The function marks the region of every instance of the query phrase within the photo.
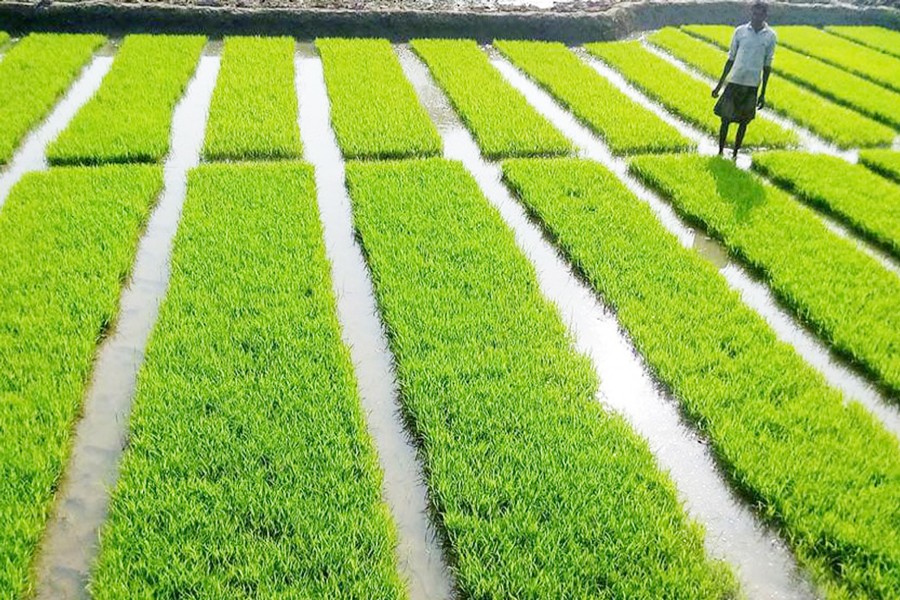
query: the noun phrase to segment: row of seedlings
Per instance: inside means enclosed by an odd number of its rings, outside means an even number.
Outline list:
[[[95,50],[104,43],[105,38],[98,35],[48,34],[30,34],[21,40],[5,53],[0,61],[0,161],[0,166],[11,159],[17,147],[29,130],[45,116],[91,58]]]
[[[859,153],[859,162],[879,174],[900,183],[900,151],[881,149],[876,150],[864,150]]]
[[[900,32],[881,27],[873,26],[826,26],[825,30],[835,35],[846,38],[869,47],[894,56],[900,57]]]
[[[807,128],[816,134],[842,148],[889,145],[896,135],[894,129],[844,106],[835,103],[773,72],[769,80],[767,98],[767,105],[777,112]],[[667,27],[647,36],[649,42],[709,77],[719,78],[727,56],[723,51],[678,29]]]
[[[844,221],[860,235],[885,249],[896,257],[900,259],[900,186],[880,176],[861,165],[848,163],[840,158],[828,155],[783,151],[775,151],[753,155],[752,166],[800,199]]]
[[[545,89],[589,127],[602,137],[616,154],[628,154],[688,150],[693,149],[694,144],[666,122],[627,96],[614,85],[581,60],[562,43],[517,41],[496,41],[494,45],[505,57]]]
[[[589,53],[622,74],[626,79],[651,98],[659,102],[667,109],[712,135],[718,134],[720,124],[710,107],[710,91],[709,86],[650,51],[637,41],[623,42],[609,42],[588,44],[584,47]],[[799,142],[796,134],[765,118],[761,118],[747,131],[745,142],[748,146],[781,147],[795,145]]]
[[[773,64],[773,71],[788,79],[813,90],[828,98],[891,126],[895,129],[900,128],[900,113],[895,109],[900,103],[900,93],[891,90],[834,66],[810,58],[788,48],[782,47],[777,50],[777,56]],[[714,25],[690,25],[681,28],[688,33],[725,49],[729,47],[733,31],[733,27]]]

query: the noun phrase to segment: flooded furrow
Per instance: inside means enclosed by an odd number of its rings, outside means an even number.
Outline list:
[[[45,170],[49,167],[46,158],[46,148],[63,130],[82,106],[94,95],[111,66],[114,58],[98,53],[84,69],[79,76],[46,118],[22,140],[19,147],[8,164],[0,172],[0,207],[2,207],[13,186],[28,172]]]
[[[327,254],[332,266],[332,278],[344,343],[349,347],[368,428],[373,439],[384,476],[382,494],[389,507],[398,532],[397,554],[401,573],[407,581],[410,600],[435,600],[453,598],[455,586],[441,549],[441,540],[430,519],[428,495],[416,450],[403,424],[392,358],[378,312],[371,281],[362,252],[355,238],[351,206],[345,186],[344,163],[330,124],[330,111],[321,62],[309,45],[300,45],[296,59],[298,96],[300,105],[299,122],[306,160],[314,166],[319,209],[323,227]]]
[[[792,345],[801,357],[818,370],[830,385],[842,391],[846,400],[858,401],[879,419],[889,431],[900,438],[900,407],[888,400],[881,391],[847,363],[782,307],[766,284],[731,259],[727,250],[722,244],[681,220],[670,204],[629,174],[625,160],[612,155],[604,143],[507,61],[498,58],[494,63],[508,81],[524,93],[531,103],[573,142],[582,156],[598,161],[615,173],[633,193],[648,204],[663,224],[686,247],[693,247],[716,266],[734,289],[740,293],[744,302],[764,318],[780,340]]]
[[[175,108],[171,132],[171,147],[164,166],[164,189],[139,243],[133,273],[122,292],[115,329],[99,348],[90,385],[83,404],[83,416],[77,425],[71,455],[37,559],[37,598],[58,600],[88,598],[86,586],[98,548],[98,535],[108,511],[109,494],[116,484],[121,456],[126,442],[131,404],[146,345],[168,285],[170,252],[185,196],[187,171],[198,164],[209,106],[219,66],[219,57],[203,56],[184,96]]]
[[[439,128],[445,144],[445,157],[462,161],[475,178],[488,199],[513,231],[519,247],[535,266],[541,291],[557,306],[575,341],[576,348],[590,358],[600,380],[598,399],[606,407],[623,415],[649,443],[660,466],[669,472],[690,516],[705,526],[707,548],[711,555],[725,560],[734,566],[746,593],[752,598],[814,598],[815,593],[777,533],[759,521],[733,492],[717,468],[705,442],[681,418],[677,402],[661,389],[615,317],[579,279],[502,183],[500,166],[483,160],[471,135],[456,116],[445,96],[437,88],[426,68],[406,46],[397,49],[405,71]],[[682,231],[682,243],[693,244],[693,234]],[[531,85],[526,94],[530,101],[537,86]],[[512,66],[500,59],[506,75]]]

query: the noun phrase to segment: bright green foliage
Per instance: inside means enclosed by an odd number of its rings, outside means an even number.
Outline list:
[[[861,165],[851,164],[837,157],[819,154],[778,151],[753,155],[753,167],[765,174],[801,199],[843,220],[859,233],[896,256],[900,258],[900,186],[873,173]]]
[[[420,39],[411,41],[411,48],[425,61],[439,85],[448,95],[452,103],[474,135],[484,155],[492,159],[507,157],[569,154],[572,149],[570,142],[528,103],[522,94],[510,85],[490,63],[486,55],[473,40],[450,40]]]
[[[297,121],[298,106],[294,78],[294,39],[286,37],[227,37],[224,42],[221,66],[211,104],[203,157],[209,160],[236,159],[280,159],[302,157],[302,149]]]
[[[896,134],[893,129],[844,106],[835,103],[809,90],[773,73],[769,80],[767,94],[767,106],[806,127],[826,139],[844,148],[890,144]],[[667,27],[650,35],[647,40],[712,78],[718,79],[721,73],[727,57],[721,50],[678,29]]]
[[[495,46],[510,60],[601,136],[615,154],[685,150],[693,148],[693,143],[657,116],[629,98],[561,43],[549,42],[496,41]]]
[[[857,74],[867,79],[896,90],[900,90],[900,59],[810,26],[779,26],[777,30],[779,43],[796,51]]]
[[[421,445],[431,497],[451,546],[461,598],[589,598],[601,594],[610,598],[727,598],[734,585],[729,571],[705,557],[700,527],[686,519],[670,480],[658,470],[646,444],[619,416],[605,413],[595,398],[597,383],[587,358],[576,354],[557,311],[540,293],[533,268],[518,250],[512,234],[459,163],[432,159],[421,161],[348,164],[347,175],[357,226],[365,249],[396,364],[403,404]]]
[[[726,161],[713,157],[689,156],[637,157],[631,164],[631,171],[671,200],[679,212],[700,223],[714,236],[722,240],[731,252],[759,271],[779,297],[807,324],[836,349],[861,365],[879,381],[895,393],[900,391],[900,279],[871,257],[857,249],[854,243],[834,233],[809,209],[799,204],[785,192],[760,182],[757,178]]]
[[[623,42],[609,42],[588,44],[584,47],[593,55],[610,65],[646,94],[686,120],[712,135],[718,135],[720,121],[713,111],[715,102],[711,95],[711,86],[693,77],[646,49],[637,41]],[[796,134],[764,118],[759,117],[748,129],[744,142],[751,146],[781,147],[798,143]],[[732,137],[736,128],[732,128]]]
[[[652,211],[598,163],[574,159],[509,161],[503,165],[505,177],[588,282],[612,306],[637,347],[664,383],[673,391],[688,415],[710,440],[715,456],[738,488],[761,507],[762,514],[781,527],[798,557],[836,597],[889,598],[900,586],[900,524],[897,500],[900,495],[900,454],[897,441],[857,404],[844,405],[842,396],[832,388],[787,345],[779,342],[760,316],[745,306],[711,264],[683,246],[661,226]]]
[[[859,162],[876,172],[899,183],[900,183],[900,152],[892,150],[866,150],[859,153]]]
[[[6,32],[2,31],[0,31],[0,49],[2,49],[5,44],[9,41],[10,37]]]
[[[809,88],[835,101],[895,127],[900,127],[900,111],[895,107],[900,106],[900,94],[841,69],[783,47],[776,49],[773,67],[774,72]],[[695,25],[681,27],[685,31],[702,39],[706,39],[726,49],[729,47],[733,31],[733,27],[714,25]]]
[[[101,541],[101,550],[92,584],[93,598],[402,598],[406,596],[396,569],[395,540],[387,507],[382,503],[378,462],[363,420],[348,350],[342,343],[316,204],[312,168],[296,163],[206,165],[190,173],[184,216],[174,244],[171,283],[140,374],[130,426],[130,440]]]
[[[442,148],[440,136],[424,108],[419,102],[414,89],[406,78],[389,42],[382,39],[316,39],[316,45],[323,63],[324,74],[331,106],[331,120],[339,144],[346,158],[391,158],[438,155]]]
[[[45,115],[105,39],[99,35],[30,34],[7,51],[0,62],[0,164],[9,161],[22,138]]]
[[[900,57],[900,32],[881,27],[871,26],[829,26],[824,29],[833,34],[855,41],[859,43],[881,51],[885,53]]]
[[[131,269],[140,233],[162,183],[161,168],[147,166],[110,166],[89,168],[64,168],[28,174],[14,187],[0,214],[0,279],[4,288],[0,298],[0,524],[0,598],[28,597],[33,588],[29,566],[52,507],[54,492],[68,455],[72,428],[79,411],[99,338],[115,318],[121,284]]]
[[[203,36],[131,35],[126,37],[110,70],[95,97],[80,110],[69,126],[49,148],[47,155],[51,164],[93,164],[115,162],[159,162],[168,152],[172,112],[194,71],[205,42]]]

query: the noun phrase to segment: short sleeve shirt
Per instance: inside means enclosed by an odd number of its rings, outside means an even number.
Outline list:
[[[766,25],[759,31],[754,30],[750,22],[736,28],[730,46],[729,57],[734,63],[728,77],[730,83],[753,87],[758,87],[761,82],[761,77],[763,68],[772,64],[776,43],[776,33]]]

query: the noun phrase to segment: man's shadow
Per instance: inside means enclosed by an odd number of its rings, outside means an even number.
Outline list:
[[[733,204],[735,218],[738,223],[749,221],[755,209],[762,206],[766,203],[766,194],[762,183],[749,172],[739,169],[731,162],[722,158],[714,158],[708,162],[708,169],[715,180],[717,193],[725,203]]]

